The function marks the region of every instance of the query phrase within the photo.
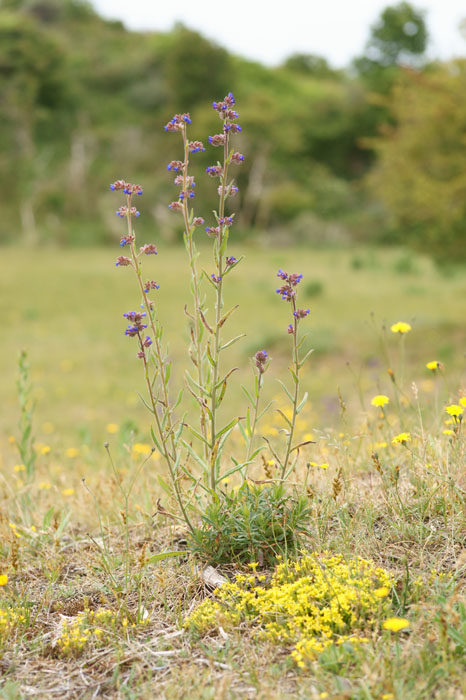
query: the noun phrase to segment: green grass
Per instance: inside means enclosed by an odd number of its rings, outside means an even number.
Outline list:
[[[321,427],[334,421],[339,386],[346,400],[351,402],[356,391],[347,361],[357,375],[361,367],[369,366],[364,389],[377,393],[377,382],[386,383],[377,334],[384,322],[390,325],[399,320],[410,321],[414,328],[408,340],[407,365],[411,378],[421,382],[429,378],[424,363],[434,358],[446,362],[450,376],[463,368],[465,279],[461,271],[444,278],[426,259],[416,259],[416,276],[395,273],[394,264],[400,257],[399,251],[354,252],[331,250],[290,249],[275,251],[250,248],[245,251],[246,258],[226,284],[227,304],[240,304],[228,327],[232,336],[243,331],[247,336],[229,351],[230,365],[242,368],[241,379],[248,380],[248,357],[264,347],[273,357],[271,373],[281,374],[289,361],[287,333],[288,309],[275,293],[277,268],[300,271],[304,274],[302,303],[312,310],[306,323],[309,330],[309,345],[317,350],[309,361],[304,382],[315,405]],[[3,407],[0,432],[4,437],[16,431],[16,367],[19,348],[28,350],[37,402],[37,430],[40,435],[42,423],[52,423],[64,439],[75,441],[82,432],[89,432],[94,440],[101,439],[106,423],[132,419],[147,433],[148,419],[135,392],[143,386],[133,343],[123,335],[125,325],[122,313],[140,303],[130,270],[113,266],[120,249],[42,250],[33,252],[7,248],[2,251],[2,275],[0,279],[0,310],[4,330],[0,347],[1,399]],[[157,295],[158,309],[174,363],[175,382],[181,383],[186,360],[187,323],[182,309],[189,294],[184,250],[170,248],[147,260],[146,271],[162,285]],[[322,294],[305,298],[306,283],[321,281]],[[389,338],[390,362],[395,362],[397,338]],[[357,255],[365,264],[356,271],[351,262]],[[241,395],[233,389],[230,400],[237,406]],[[206,250],[204,265],[209,273],[212,267]],[[270,393],[278,392],[278,385],[269,379]],[[233,249],[232,254],[243,254],[243,249]]]
[[[306,551],[339,553],[349,562],[356,554],[387,570],[393,583],[384,613],[375,611],[367,630],[368,641],[356,648],[332,646],[299,668],[291,660],[292,642],[264,639],[258,620],[245,617],[196,635],[183,628],[183,621],[211,591],[202,579],[203,562],[189,554],[151,562],[160,552],[185,550],[187,532],[169,515],[176,507],[162,492],[158,476],[165,474],[157,454],[150,456],[149,419],[136,394],[143,384],[133,342],[124,336],[123,312],[139,304],[131,273],[112,264],[119,250],[42,251],[3,250],[0,302],[4,330],[0,355],[1,384],[0,463],[0,576],[8,573],[8,583],[0,588],[0,699],[20,700],[39,697],[192,700],[276,699],[287,697],[314,700],[460,700],[466,696],[465,521],[466,466],[463,423],[446,424],[445,406],[466,395],[463,372],[465,280],[460,270],[443,277],[424,257],[406,262],[401,251],[265,250],[250,247],[231,281],[226,302],[240,305],[228,328],[232,336],[244,331],[248,336],[230,350],[229,362],[240,367],[243,382],[251,377],[248,357],[263,347],[273,356],[265,391],[281,405],[276,377],[285,379],[288,362],[288,307],[275,293],[277,268],[304,273],[303,307],[310,306],[310,343],[316,348],[302,380],[311,397],[311,407],[299,417],[298,433],[311,433],[316,443],[302,451],[292,480],[298,485],[306,483],[308,519]],[[169,248],[147,262],[147,276],[160,281],[159,308],[175,366],[174,383],[182,384],[187,332],[183,309],[188,284],[183,251]],[[30,482],[10,435],[18,440],[17,355],[22,347],[28,351],[36,406],[32,425],[39,447]],[[82,624],[84,642],[64,648],[58,641],[65,621]],[[382,628],[385,614],[409,619],[409,630],[394,634]],[[275,441],[279,419],[272,412],[258,430]],[[242,411],[237,380],[226,402],[233,414]],[[403,339],[389,332],[395,321],[408,321],[414,328]],[[383,412],[370,404],[372,396],[382,393],[391,399]],[[269,475],[259,459],[250,472],[259,483]],[[93,614],[102,606],[109,610],[102,634]],[[445,372],[433,375],[424,364],[434,359],[445,363]],[[235,563],[221,568],[226,577],[248,570]],[[407,431],[413,438],[404,445],[391,444],[394,436]],[[267,587],[273,570],[269,564],[260,571]],[[8,629],[2,621],[1,609],[11,615]],[[113,467],[102,443],[109,440]],[[238,434],[232,450],[244,449]],[[137,475],[133,491],[126,497],[131,479]],[[396,387],[386,371],[395,371]]]

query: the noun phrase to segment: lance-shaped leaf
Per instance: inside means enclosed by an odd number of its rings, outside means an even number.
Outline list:
[[[242,338],[245,337],[245,334],[241,334],[228,341],[219,348],[220,352],[221,351],[229,347]]]
[[[226,321],[230,316],[233,313],[239,308],[239,305],[236,305],[230,309],[220,320],[218,324],[219,327],[223,327],[223,326]]]

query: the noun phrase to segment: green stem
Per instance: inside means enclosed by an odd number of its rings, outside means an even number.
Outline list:
[[[287,468],[292,448],[292,444],[294,435],[296,421],[299,392],[299,362],[297,340],[298,320],[294,314],[296,310],[296,304],[294,296],[291,301],[293,310],[293,354],[295,378],[293,378],[294,384],[293,409],[290,429],[287,444],[287,448],[284,461],[282,466],[281,479],[285,478]]]
[[[177,450],[174,435],[167,386],[166,372],[159,341],[159,335],[154,322],[154,315],[144,290],[141,268],[135,248],[134,239],[130,241],[130,247],[133,260],[133,267],[136,274],[147,316],[149,320],[154,339],[155,355],[159,372],[167,421],[167,432],[170,437],[172,455],[169,451],[165,432],[162,427],[157,410],[157,402],[153,393],[152,383],[150,379],[148,364],[144,352],[145,377],[154,417],[163,449],[163,455],[167,463],[177,500],[184,518],[192,533],[194,530],[184,505],[175,470]],[[127,195],[128,205],[128,233],[132,238],[133,234],[130,214],[131,206],[131,195]],[[143,350],[141,339],[138,332],[141,350]]]
[[[210,483],[212,491],[215,493],[216,489],[216,472],[215,468],[216,460],[215,456],[216,436],[217,385],[219,372],[219,361],[221,338],[221,327],[220,323],[223,304],[223,277],[224,273],[223,262],[223,254],[220,254],[222,246],[225,229],[224,223],[219,224],[219,234],[216,240],[217,250],[217,276],[216,317],[214,343],[212,381],[211,404],[211,428],[210,451],[211,470],[210,471]],[[226,186],[227,182],[228,164],[228,134],[226,134],[224,148],[224,161],[219,208],[219,218],[224,219]]]

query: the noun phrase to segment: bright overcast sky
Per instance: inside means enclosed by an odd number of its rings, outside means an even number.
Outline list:
[[[201,32],[205,36],[213,39],[233,52],[269,65],[275,65],[294,52],[314,53],[325,56],[335,67],[346,66],[353,57],[362,53],[371,25],[387,5],[397,4],[398,0],[304,0],[197,0],[132,0],[92,0],[93,5],[100,14],[108,18],[121,19],[128,28],[149,31],[168,31],[177,20]],[[431,57],[447,58],[466,55],[466,42],[458,30],[459,22],[466,17],[466,0],[419,0],[411,3],[417,8],[425,9],[431,41],[428,51]]]

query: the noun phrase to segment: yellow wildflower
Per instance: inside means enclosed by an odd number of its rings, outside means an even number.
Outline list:
[[[74,447],[70,447],[65,450],[65,454],[67,457],[72,459],[78,457],[80,453],[79,449],[78,449]]]
[[[404,432],[405,433],[401,433],[393,438],[392,440],[392,444],[401,444],[405,445],[407,442],[411,441],[411,437],[410,433]]]
[[[40,482],[39,487],[40,490],[50,490],[51,488],[51,484],[48,482],[42,481],[44,482]]]
[[[374,595],[378,598],[384,598],[389,595],[390,590],[387,586],[383,586],[374,590]]]
[[[461,397],[459,400],[459,404],[463,407],[466,407],[466,397]]]
[[[318,466],[322,469],[327,469],[329,467],[328,463],[323,463]]]
[[[17,473],[26,470],[26,468],[24,464],[18,464],[20,465],[16,465],[13,467],[13,471]]]
[[[394,632],[397,632],[406,629],[410,627],[410,623],[407,619],[395,617],[391,617],[384,621],[383,626],[384,629]]]
[[[397,333],[404,334],[409,332],[412,328],[410,324],[405,322],[397,322],[391,326],[391,330],[393,333]]]
[[[12,435],[8,437],[8,440],[9,444],[13,444],[12,445],[16,443],[16,438]]]
[[[73,488],[69,488],[62,490],[62,495],[65,496],[65,497],[74,495],[75,491]]]
[[[450,436],[455,434],[453,430],[451,429],[446,429],[442,431],[444,435]]]
[[[108,423],[106,427],[106,429],[107,433],[111,434],[115,434],[118,432],[119,428],[119,426],[115,423]]]
[[[461,417],[464,412],[464,408],[460,405],[456,404],[453,404],[446,407],[445,406],[445,411],[456,420]]]
[[[147,455],[152,451],[152,447],[150,444],[142,443],[135,443],[132,447],[132,454],[134,458],[136,458],[141,455]]]
[[[379,442],[376,442],[374,446],[376,450],[377,449],[381,449],[387,447],[387,442],[383,441]]]
[[[0,587],[1,587],[5,586],[8,582],[8,575],[4,574],[0,575]]]
[[[376,407],[382,407],[382,408],[387,404],[389,403],[389,399],[390,398],[385,395],[376,395],[371,401],[371,405],[375,406]]]
[[[40,442],[39,442],[34,445],[34,449],[41,455],[45,455],[49,454],[51,450],[50,446]]]
[[[394,700],[395,697],[393,693],[386,693],[382,695],[382,700]]]
[[[441,369],[444,367],[443,366],[440,362],[435,360],[436,361],[431,361],[427,363],[426,364],[426,368],[432,371],[436,371],[437,369]]]

